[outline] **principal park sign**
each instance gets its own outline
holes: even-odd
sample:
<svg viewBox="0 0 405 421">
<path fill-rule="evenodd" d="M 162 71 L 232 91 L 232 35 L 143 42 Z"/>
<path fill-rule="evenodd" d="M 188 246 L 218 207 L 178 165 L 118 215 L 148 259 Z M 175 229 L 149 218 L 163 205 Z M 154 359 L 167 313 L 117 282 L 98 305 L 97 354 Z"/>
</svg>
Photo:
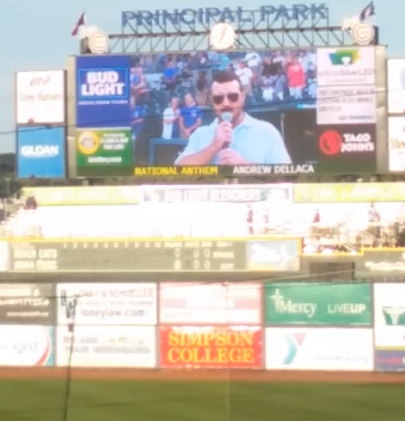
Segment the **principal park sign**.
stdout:
<svg viewBox="0 0 405 421">
<path fill-rule="evenodd" d="M 292 284 L 268 284 L 266 288 L 266 320 L 268 324 L 281 325 L 354 325 L 367 326 L 371 324 L 371 303 L 370 288 L 367 283 L 357 284 L 337 284 L 296 283 Z"/>
<path fill-rule="evenodd" d="M 233 9 L 227 7 L 223 8 L 210 7 L 194 9 L 190 8 L 169 11 L 165 9 L 152 11 L 147 10 L 133 11 L 122 11 L 121 14 L 122 27 L 134 25 L 150 27 L 151 26 L 163 26 L 169 24 L 175 25 L 182 24 L 188 25 L 203 24 L 209 25 L 215 22 L 228 22 L 240 24 L 255 23 L 250 10 L 240 7 Z M 263 22 L 294 21 L 300 22 L 304 21 L 328 19 L 329 10 L 325 3 L 319 4 L 310 3 L 312 4 L 294 4 L 290 6 L 279 5 L 281 6 L 266 5 L 259 8 L 259 20 Z"/>
</svg>

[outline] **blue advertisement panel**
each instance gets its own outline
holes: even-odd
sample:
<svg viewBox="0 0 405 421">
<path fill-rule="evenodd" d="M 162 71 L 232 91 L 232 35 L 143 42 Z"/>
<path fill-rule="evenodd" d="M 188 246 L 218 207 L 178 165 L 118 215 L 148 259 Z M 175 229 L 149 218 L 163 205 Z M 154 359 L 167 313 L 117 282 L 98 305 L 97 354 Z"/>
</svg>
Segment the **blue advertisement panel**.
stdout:
<svg viewBox="0 0 405 421">
<path fill-rule="evenodd" d="M 76 62 L 77 102 L 76 122 L 78 128 L 113 128 L 117 127 L 124 128 L 130 126 L 130 84 L 129 80 L 130 76 L 131 60 L 131 56 L 116 56 L 78 56 Z"/>
<path fill-rule="evenodd" d="M 77 124 L 76 143 L 78 151 L 85 151 L 77 172 L 78 176 L 128 176 L 253 175 L 376 172 L 376 126 L 375 47 L 355 47 L 351 49 L 343 48 L 322 48 L 236 51 L 99 56 L 81 56 L 77 58 Z"/>
<path fill-rule="evenodd" d="M 375 350 L 375 369 L 378 371 L 405 371 L 405 349 L 403 350 Z"/>
<path fill-rule="evenodd" d="M 39 127 L 21 127 L 17 128 L 17 165 L 18 169 L 17 173 L 19 178 L 65 178 L 65 127 Z"/>
</svg>

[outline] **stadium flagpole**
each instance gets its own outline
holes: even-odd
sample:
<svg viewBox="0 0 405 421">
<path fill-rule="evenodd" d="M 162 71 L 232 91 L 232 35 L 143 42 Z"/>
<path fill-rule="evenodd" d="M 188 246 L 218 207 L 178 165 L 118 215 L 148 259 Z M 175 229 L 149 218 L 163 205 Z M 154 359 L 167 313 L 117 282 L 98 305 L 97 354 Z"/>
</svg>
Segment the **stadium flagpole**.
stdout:
<svg viewBox="0 0 405 421">
<path fill-rule="evenodd" d="M 229 352 L 229 341 L 227 341 L 227 368 L 225 392 L 226 394 L 226 421 L 230 421 L 230 375 Z M 225 303 L 226 315 L 227 329 L 228 331 L 230 326 L 229 315 L 229 299 L 228 294 L 229 288 L 227 283 L 225 283 Z"/>
<path fill-rule="evenodd" d="M 67 375 L 65 391 L 65 399 L 63 415 L 62 421 L 68 421 L 68 414 L 69 406 L 71 391 L 72 364 L 72 360 L 74 348 L 75 336 L 75 329 L 76 313 L 78 298 L 79 297 L 75 296 L 73 302 L 73 318 L 72 323 L 68 324 L 71 335 L 71 339 L 67 369 Z"/>
</svg>

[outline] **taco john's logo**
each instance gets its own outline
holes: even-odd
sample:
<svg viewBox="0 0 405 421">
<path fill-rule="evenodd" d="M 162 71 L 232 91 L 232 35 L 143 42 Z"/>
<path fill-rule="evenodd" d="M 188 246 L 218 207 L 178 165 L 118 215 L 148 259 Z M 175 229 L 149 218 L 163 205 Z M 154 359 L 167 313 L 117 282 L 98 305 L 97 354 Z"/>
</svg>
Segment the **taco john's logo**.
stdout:
<svg viewBox="0 0 405 421">
<path fill-rule="evenodd" d="M 168 331 L 163 331 L 161 337 L 162 351 L 161 360 L 164 365 L 171 366 L 219 366 L 250 367 L 261 367 L 261 330 L 257 328 L 244 328 L 244 330 L 229 330 L 198 328 L 173 328 Z"/>
<path fill-rule="evenodd" d="M 80 134 L 77 139 L 77 148 L 82 154 L 87 155 L 91 155 L 95 153 L 99 149 L 100 143 L 100 139 L 98 135 L 93 131 L 87 130 L 80 133 Z"/>
<path fill-rule="evenodd" d="M 375 145 L 370 134 L 366 132 L 357 134 L 353 133 L 346 133 L 342 134 L 334 130 L 329 130 L 321 133 L 319 140 L 319 147 L 321 152 L 325 155 L 331 155 L 353 153 L 375 152 Z"/>
</svg>

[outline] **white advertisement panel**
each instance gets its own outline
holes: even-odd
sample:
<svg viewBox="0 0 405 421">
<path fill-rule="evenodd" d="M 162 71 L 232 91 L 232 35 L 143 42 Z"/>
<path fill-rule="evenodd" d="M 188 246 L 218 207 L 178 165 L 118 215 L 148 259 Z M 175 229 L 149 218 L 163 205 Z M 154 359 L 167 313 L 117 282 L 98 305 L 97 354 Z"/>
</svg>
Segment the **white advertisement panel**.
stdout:
<svg viewBox="0 0 405 421">
<path fill-rule="evenodd" d="M 324 86 L 371 85 L 375 85 L 375 47 L 354 47 L 324 48 L 317 49 L 317 82 L 318 86 Z"/>
<path fill-rule="evenodd" d="M 171 324 L 181 323 L 230 324 L 257 324 L 261 323 L 261 285 L 257 283 L 240 283 L 236 284 L 216 283 L 161 283 L 160 288 L 160 322 Z"/>
<path fill-rule="evenodd" d="M 58 284 L 57 289 L 57 318 L 58 324 L 67 324 L 74 323 L 77 325 L 155 325 L 157 322 L 157 286 L 153 283 L 107 283 L 103 284 L 89 283 L 80 283 L 76 284 L 70 283 L 68 284 Z"/>
<path fill-rule="evenodd" d="M 31 367 L 50 366 L 54 366 L 54 328 L 49 326 L 39 326 L 33 325 L 29 326 L 15 325 L 2 325 L 0 328 L 0 366 L 27 366 Z"/>
<path fill-rule="evenodd" d="M 375 348 L 380 349 L 405 350 L 405 284 L 374 284 L 374 332 Z"/>
<path fill-rule="evenodd" d="M 395 172 L 396 171 L 405 171 L 405 116 L 399 116 L 397 117 L 389 117 L 388 122 L 388 130 L 389 140 L 388 144 L 389 160 L 389 171 Z"/>
<path fill-rule="evenodd" d="M 152 368 L 156 367 L 156 328 L 145 326 L 140 327 L 126 326 L 77 326 L 72 333 L 68 326 L 58 326 L 56 336 L 57 351 L 56 366 L 67 366 L 70 360 L 72 366 L 77 367 L 125 367 Z"/>
<path fill-rule="evenodd" d="M 266 328 L 266 369 L 299 370 L 372 371 L 374 366 L 373 353 L 373 336 L 372 329 L 314 328 Z"/>
<path fill-rule="evenodd" d="M 20 72 L 16 74 L 16 102 L 17 124 L 51 124 L 64 123 L 65 119 L 65 72 L 62 70 L 50 71 Z"/>
<path fill-rule="evenodd" d="M 405 111 L 405 59 L 389 59 L 387 66 L 387 75 L 388 83 L 387 81 L 388 91 L 388 114 L 403 114 Z"/>
<path fill-rule="evenodd" d="M 357 87 L 353 86 L 325 87 L 318 88 L 317 99 L 317 124 L 323 125 L 332 124 L 355 124 L 376 123 L 376 89 L 374 85 Z"/>
</svg>

